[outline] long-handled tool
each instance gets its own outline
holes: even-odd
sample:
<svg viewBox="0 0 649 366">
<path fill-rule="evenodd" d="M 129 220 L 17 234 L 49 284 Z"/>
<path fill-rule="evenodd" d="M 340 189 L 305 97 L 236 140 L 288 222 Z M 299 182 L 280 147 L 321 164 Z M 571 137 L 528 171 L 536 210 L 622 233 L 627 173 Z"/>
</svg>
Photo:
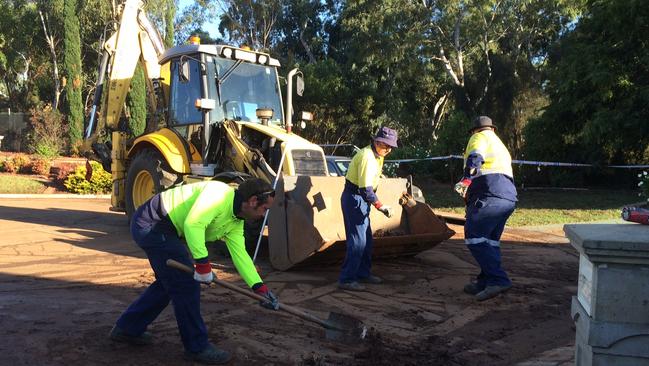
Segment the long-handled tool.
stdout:
<svg viewBox="0 0 649 366">
<path fill-rule="evenodd" d="M 291 306 L 283 304 L 279 304 L 279 309 L 302 319 L 318 324 L 326 329 L 325 335 L 327 339 L 345 342 L 351 342 L 361 340 L 365 338 L 367 334 L 367 328 L 363 325 L 361 321 L 350 316 L 343 314 L 331 312 L 327 320 L 323 320 L 313 315 Z M 212 281 L 221 286 L 256 300 L 263 301 L 268 301 L 264 297 L 224 281 L 220 280 L 215 277 Z M 169 267 L 175 268 L 190 274 L 194 272 L 192 268 L 186 265 L 172 259 L 168 259 L 166 263 Z"/>
</svg>

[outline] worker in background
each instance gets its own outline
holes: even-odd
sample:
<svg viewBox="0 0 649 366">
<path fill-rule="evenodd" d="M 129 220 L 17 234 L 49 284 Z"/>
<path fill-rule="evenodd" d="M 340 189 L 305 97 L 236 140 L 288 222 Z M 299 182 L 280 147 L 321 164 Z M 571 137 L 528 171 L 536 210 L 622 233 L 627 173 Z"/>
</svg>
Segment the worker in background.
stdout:
<svg viewBox="0 0 649 366">
<path fill-rule="evenodd" d="M 464 292 L 475 296 L 478 301 L 483 301 L 494 297 L 510 288 L 512 284 L 506 273 L 501 266 L 500 239 L 506 222 L 515 209 L 517 193 L 514 185 L 510 153 L 495 133 L 495 127 L 489 117 L 481 116 L 476 118 L 470 131 L 471 136 L 467 145 L 464 156 L 465 166 L 463 179 L 455 185 L 455 189 L 466 201 L 465 243 L 482 270 L 475 280 L 464 286 Z"/>
<path fill-rule="evenodd" d="M 131 233 L 135 241 L 146 253 L 156 279 L 135 302 L 130 305 L 117 321 L 110 334 L 111 340 L 140 345 L 152 343 L 152 336 L 146 329 L 171 301 L 185 351 L 185 359 L 207 364 L 227 363 L 231 357 L 229 353 L 216 347 L 209 341 L 206 327 L 200 313 L 200 283 L 211 283 L 214 278 L 205 241 L 224 240 L 237 270 L 251 290 L 267 299 L 260 305 L 278 310 L 278 299 L 263 282 L 246 251 L 244 243 L 244 220 L 259 220 L 273 203 L 274 192 L 271 186 L 263 180 L 255 178 L 244 182 L 236 189 L 224 183 L 213 181 L 202 182 L 179 186 L 155 195 L 138 209 L 131 219 Z M 168 258 L 196 268 L 193 277 L 166 265 Z"/>
<path fill-rule="evenodd" d="M 382 170 L 384 157 L 390 153 L 392 148 L 397 148 L 397 131 L 387 127 L 381 127 L 370 145 L 359 151 L 353 157 L 346 174 L 345 186 L 341 197 L 341 201 L 346 237 L 346 254 L 339 280 L 339 289 L 362 291 L 366 288 L 360 283 L 381 284 L 383 279 L 371 274 L 372 236 L 369 215 L 372 206 L 388 217 L 392 217 L 392 208 L 382 204 L 375 193 Z"/>
</svg>

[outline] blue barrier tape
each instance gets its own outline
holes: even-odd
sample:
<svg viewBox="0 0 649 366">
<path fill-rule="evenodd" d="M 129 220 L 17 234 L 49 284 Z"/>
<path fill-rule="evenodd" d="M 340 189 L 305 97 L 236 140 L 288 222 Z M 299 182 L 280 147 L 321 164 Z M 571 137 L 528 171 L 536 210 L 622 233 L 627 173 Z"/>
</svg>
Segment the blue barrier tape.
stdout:
<svg viewBox="0 0 649 366">
<path fill-rule="evenodd" d="M 648 169 L 649 165 L 599 165 L 589 164 L 573 163 L 551 162 L 538 161 L 516 160 L 512 160 L 513 164 L 523 165 L 546 166 L 578 167 L 592 167 L 605 168 L 628 169 Z M 459 159 L 463 159 L 463 157 L 459 155 L 447 155 L 449 156 L 428 157 L 424 158 L 406 159 L 397 159 L 385 160 L 385 163 L 399 163 L 406 162 L 429 161 Z M 352 159 L 341 159 L 341 161 L 349 161 Z"/>
</svg>

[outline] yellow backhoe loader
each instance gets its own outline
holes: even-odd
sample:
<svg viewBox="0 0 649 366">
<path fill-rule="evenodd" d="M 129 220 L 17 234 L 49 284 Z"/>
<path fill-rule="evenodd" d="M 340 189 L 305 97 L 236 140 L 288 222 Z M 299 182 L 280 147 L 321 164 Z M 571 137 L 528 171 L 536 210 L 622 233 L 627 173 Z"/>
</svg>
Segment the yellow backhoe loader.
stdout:
<svg viewBox="0 0 649 366">
<path fill-rule="evenodd" d="M 85 132 L 86 140 L 103 166 L 113 174 L 112 210 L 131 213 L 154 194 L 175 185 L 198 180 L 212 179 L 235 183 L 252 176 L 264 179 L 276 186 L 276 201 L 268 216 L 268 247 L 270 262 L 276 269 L 285 270 L 320 252 L 332 254 L 345 248 L 340 197 L 344 184 L 344 177 L 330 177 L 322 148 L 298 136 L 293 130 L 292 96 L 294 79 L 298 96 L 304 88 L 301 74 L 296 68 L 287 75 L 286 100 L 284 107 L 278 73 L 280 62 L 268 54 L 225 45 L 202 45 L 197 42 L 165 49 L 159 35 L 143 11 L 141 0 L 127 0 L 122 4 L 116 31 L 105 43 L 93 105 Z M 380 190 L 381 200 L 397 209 L 391 219 L 373 213 L 372 222 L 376 238 L 374 252 L 395 255 L 418 252 L 450 237 L 453 233 L 425 204 L 403 199 L 404 208 L 398 204 L 401 194 L 408 189 L 406 179 L 381 179 Z M 144 134 L 130 140 L 123 106 L 135 68 L 139 61 L 145 70 L 150 107 L 156 114 L 149 120 Z M 301 112 L 296 120 L 303 122 L 311 120 L 310 112 Z M 109 142 L 99 142 L 105 133 L 110 135 Z"/>
</svg>

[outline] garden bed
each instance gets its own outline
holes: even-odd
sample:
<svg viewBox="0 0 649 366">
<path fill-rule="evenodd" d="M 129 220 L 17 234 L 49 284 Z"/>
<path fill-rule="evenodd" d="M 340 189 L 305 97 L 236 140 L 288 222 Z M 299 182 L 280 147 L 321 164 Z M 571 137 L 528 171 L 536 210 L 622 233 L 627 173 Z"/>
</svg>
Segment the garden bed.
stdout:
<svg viewBox="0 0 649 366">
<path fill-rule="evenodd" d="M 74 173 L 75 169 L 80 166 L 85 166 L 87 159 L 72 157 L 59 157 L 52 159 L 45 158 L 40 156 L 21 153 L 4 152 L 0 152 L 0 193 L 4 194 L 8 193 L 23 194 L 47 194 L 70 193 L 63 183 L 70 174 Z"/>
</svg>

